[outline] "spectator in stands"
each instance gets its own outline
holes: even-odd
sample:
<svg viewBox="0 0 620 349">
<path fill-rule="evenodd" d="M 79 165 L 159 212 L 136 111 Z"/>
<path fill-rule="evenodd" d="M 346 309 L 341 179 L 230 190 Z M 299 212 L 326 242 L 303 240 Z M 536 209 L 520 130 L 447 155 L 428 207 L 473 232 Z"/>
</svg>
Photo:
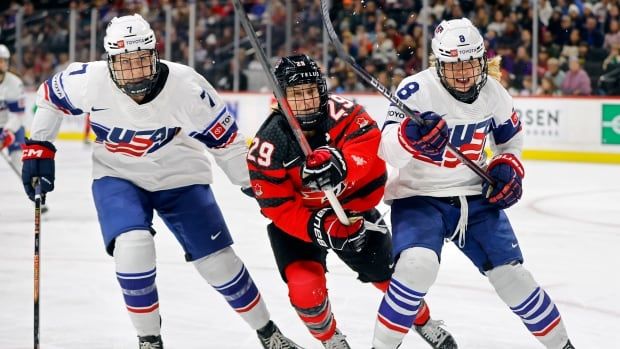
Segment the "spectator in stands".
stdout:
<svg viewBox="0 0 620 349">
<path fill-rule="evenodd" d="M 573 28 L 570 33 L 570 37 L 568 42 L 564 44 L 560 56 L 560 60 L 562 63 L 566 63 L 570 57 L 577 56 L 579 55 L 579 46 L 581 39 L 581 35 L 579 29 Z"/>
<path fill-rule="evenodd" d="M 599 30 L 597 21 L 595 17 L 588 17 L 586 20 L 584 29 L 581 36 L 582 36 L 589 46 L 598 48 L 603 47 L 604 41 L 604 37 L 603 33 Z"/>
<path fill-rule="evenodd" d="M 603 62 L 602 67 L 605 73 L 617 68 L 620 67 L 620 44 L 616 44 L 611 47 L 609 55 L 607 56 Z"/>
<path fill-rule="evenodd" d="M 548 76 L 544 76 L 541 80 L 537 90 L 534 95 L 541 96 L 558 96 L 562 94 L 555 84 L 553 79 Z"/>
<path fill-rule="evenodd" d="M 579 61 L 578 57 L 573 56 L 569 58 L 569 71 L 567 72 L 563 82 L 561 88 L 563 95 L 591 95 L 591 81 L 587 73 L 583 70 Z"/>
<path fill-rule="evenodd" d="M 407 75 L 404 70 L 400 68 L 393 69 L 390 91 L 395 94 L 397 88 L 402 80 L 407 76 Z"/>
<path fill-rule="evenodd" d="M 531 77 L 532 69 L 532 63 L 529 54 L 527 50 L 524 46 L 518 46 L 517 51 L 516 58 L 514 63 L 512 72 L 515 77 L 514 82 L 517 88 L 523 87 L 523 83 L 524 77 L 529 76 Z"/>
<path fill-rule="evenodd" d="M 549 26 L 549 21 L 552 16 L 553 12 L 553 9 L 549 0 L 541 0 L 539 3 L 538 12 L 540 21 L 545 27 Z"/>
<path fill-rule="evenodd" d="M 568 43 L 571 35 L 571 31 L 573 30 L 573 23 L 570 16 L 564 14 L 561 18 L 560 26 L 560 30 L 556 32 L 556 42 L 560 45 L 564 45 Z"/>
<path fill-rule="evenodd" d="M 561 86 L 565 78 L 565 72 L 560 69 L 560 61 L 556 58 L 550 58 L 547 62 L 547 71 L 544 76 L 552 79 L 555 86 Z"/>
<path fill-rule="evenodd" d="M 498 10 L 495 11 L 494 15 L 493 20 L 487 27 L 487 31 L 493 31 L 498 35 L 496 36 L 501 37 L 506 28 L 506 24 L 504 20 L 504 15 L 502 11 L 498 9 Z"/>
<path fill-rule="evenodd" d="M 619 21 L 614 19 L 610 21 L 610 25 L 609 30 L 605 35 L 604 43 L 603 47 L 608 50 L 613 46 L 616 45 L 620 45 L 620 28 Z"/>
</svg>

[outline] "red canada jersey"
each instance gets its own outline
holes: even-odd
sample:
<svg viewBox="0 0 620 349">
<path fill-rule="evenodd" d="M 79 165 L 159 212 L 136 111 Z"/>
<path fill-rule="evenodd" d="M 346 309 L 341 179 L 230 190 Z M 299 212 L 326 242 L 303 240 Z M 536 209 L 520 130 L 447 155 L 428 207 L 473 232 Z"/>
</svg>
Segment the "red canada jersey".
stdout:
<svg viewBox="0 0 620 349">
<path fill-rule="evenodd" d="M 319 208 L 330 206 L 323 192 L 312 192 L 301 185 L 301 167 L 306 159 L 286 119 L 278 110 L 271 114 L 258 131 L 249 149 L 247 159 L 253 191 L 263 214 L 272 221 L 278 228 L 295 237 L 310 242 L 308 231 L 309 220 L 312 213 Z M 374 208 L 380 201 L 383 196 L 387 175 L 385 162 L 377 156 L 381 133 L 376 123 L 359 104 L 337 95 L 330 95 L 328 100 L 327 119 L 314 135 L 307 139 L 312 149 L 326 145 L 336 148 L 343 154 L 347 168 L 346 178 L 343 183 L 335 192 L 344 209 L 349 212 L 363 212 Z"/>
</svg>

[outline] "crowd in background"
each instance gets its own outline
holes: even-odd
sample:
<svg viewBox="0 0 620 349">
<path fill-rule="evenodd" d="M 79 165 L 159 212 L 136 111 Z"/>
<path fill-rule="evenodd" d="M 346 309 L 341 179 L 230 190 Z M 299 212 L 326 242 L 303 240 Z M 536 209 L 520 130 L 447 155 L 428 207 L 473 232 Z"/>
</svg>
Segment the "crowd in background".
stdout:
<svg viewBox="0 0 620 349">
<path fill-rule="evenodd" d="M 345 0 L 333 2 L 332 19 L 342 42 L 359 64 L 386 86 L 394 89 L 403 78 L 422 70 L 424 60 L 424 34 L 421 17 L 427 12 L 430 34 L 440 20 L 467 17 L 479 28 L 485 39 L 489 57 L 501 54 L 502 84 L 514 95 L 600 95 L 620 94 L 620 43 L 620 0 L 587 1 L 583 0 L 540 0 L 538 4 L 539 38 L 537 65 L 533 66 L 532 57 L 533 0 L 430 0 L 430 12 L 422 11 L 422 0 Z M 115 16 L 138 12 L 151 23 L 158 40 L 158 50 L 163 53 L 165 25 L 164 5 L 172 5 L 171 60 L 188 63 L 188 8 L 186 0 L 48 1 L 28 1 L 14 1 L 3 5 L 0 20 L 0 41 L 14 50 L 16 40 L 20 40 L 23 50 L 21 68 L 16 70 L 27 86 L 36 87 L 43 79 L 67 66 L 69 41 L 68 8 L 76 8 L 78 16 L 76 61 L 89 61 L 91 8 L 98 8 L 97 59 L 103 58 L 102 41 L 106 23 Z M 255 82 L 260 65 L 255 62 L 248 43 L 244 42 L 238 60 L 233 59 L 234 19 L 232 2 L 225 0 L 196 1 L 195 69 L 220 90 L 231 90 L 233 86 L 233 70 L 241 69 L 239 90 L 256 89 Z M 320 61 L 323 54 L 322 24 L 319 0 L 291 0 L 293 8 L 292 48 L 293 53 L 305 53 Z M 286 0 L 244 0 L 246 10 L 259 28 L 270 21 L 272 25 L 272 53 L 279 56 L 285 54 Z M 330 59 L 326 68 L 330 89 L 337 92 L 372 91 L 339 59 Z M 24 28 L 19 39 L 15 37 L 15 14 L 21 5 L 24 15 Z M 532 69 L 538 75 L 538 88 L 532 92 Z M 14 54 L 12 65 L 18 67 Z"/>
</svg>

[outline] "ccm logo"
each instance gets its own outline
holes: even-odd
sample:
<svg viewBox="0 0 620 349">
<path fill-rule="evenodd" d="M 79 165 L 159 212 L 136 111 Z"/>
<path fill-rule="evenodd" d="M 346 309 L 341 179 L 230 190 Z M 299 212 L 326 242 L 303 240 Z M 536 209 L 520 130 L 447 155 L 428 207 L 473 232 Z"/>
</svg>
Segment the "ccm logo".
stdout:
<svg viewBox="0 0 620 349">
<path fill-rule="evenodd" d="M 23 157 L 28 158 L 39 158 L 43 156 L 43 150 L 31 149 L 27 149 L 23 150 Z"/>
</svg>

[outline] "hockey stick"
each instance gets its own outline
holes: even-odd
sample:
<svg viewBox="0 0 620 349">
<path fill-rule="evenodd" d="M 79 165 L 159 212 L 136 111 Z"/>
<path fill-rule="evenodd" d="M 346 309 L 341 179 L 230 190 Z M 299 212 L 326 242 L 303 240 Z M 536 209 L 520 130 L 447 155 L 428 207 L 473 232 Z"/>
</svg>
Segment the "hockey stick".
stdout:
<svg viewBox="0 0 620 349">
<path fill-rule="evenodd" d="M 40 344 L 39 327 L 40 314 L 39 314 L 40 282 L 40 245 L 41 219 L 41 204 L 43 200 L 39 178 L 35 178 L 33 182 L 35 190 L 35 206 L 34 229 L 34 349 L 39 349 Z"/>
<path fill-rule="evenodd" d="M 320 0 L 321 4 L 321 15 L 330 40 L 333 44 L 339 56 L 351 66 L 356 74 L 373 87 L 409 117 L 418 125 L 422 125 L 425 121 L 416 113 L 407 106 L 399 99 L 394 96 L 391 92 L 376 79 L 356 63 L 355 59 L 347 53 L 343 45 L 339 40 L 331 22 L 329 14 L 329 4 L 327 0 Z M 464 164 L 472 170 L 485 181 L 495 187 L 495 180 L 453 145 L 448 142 L 447 148 Z"/>
<path fill-rule="evenodd" d="M 240 1 L 242 0 L 233 0 L 233 4 L 237 12 L 251 44 L 255 51 L 255 53 L 266 73 L 271 89 L 272 89 L 285 117 L 289 124 L 305 156 L 307 156 L 313 151 L 305 137 L 298 122 L 294 116 L 291 108 L 283 92 L 280 88 L 267 58 L 259 43 L 258 38 Z M 340 222 L 345 225 L 349 225 L 350 223 L 348 218 L 332 189 L 324 192 L 324 193 L 337 216 Z"/>
<path fill-rule="evenodd" d="M 0 151 L 0 153 L 2 156 L 6 161 L 16 175 L 20 178 L 21 178 L 21 174 L 20 172 L 15 165 L 7 155 L 2 151 Z"/>
</svg>

